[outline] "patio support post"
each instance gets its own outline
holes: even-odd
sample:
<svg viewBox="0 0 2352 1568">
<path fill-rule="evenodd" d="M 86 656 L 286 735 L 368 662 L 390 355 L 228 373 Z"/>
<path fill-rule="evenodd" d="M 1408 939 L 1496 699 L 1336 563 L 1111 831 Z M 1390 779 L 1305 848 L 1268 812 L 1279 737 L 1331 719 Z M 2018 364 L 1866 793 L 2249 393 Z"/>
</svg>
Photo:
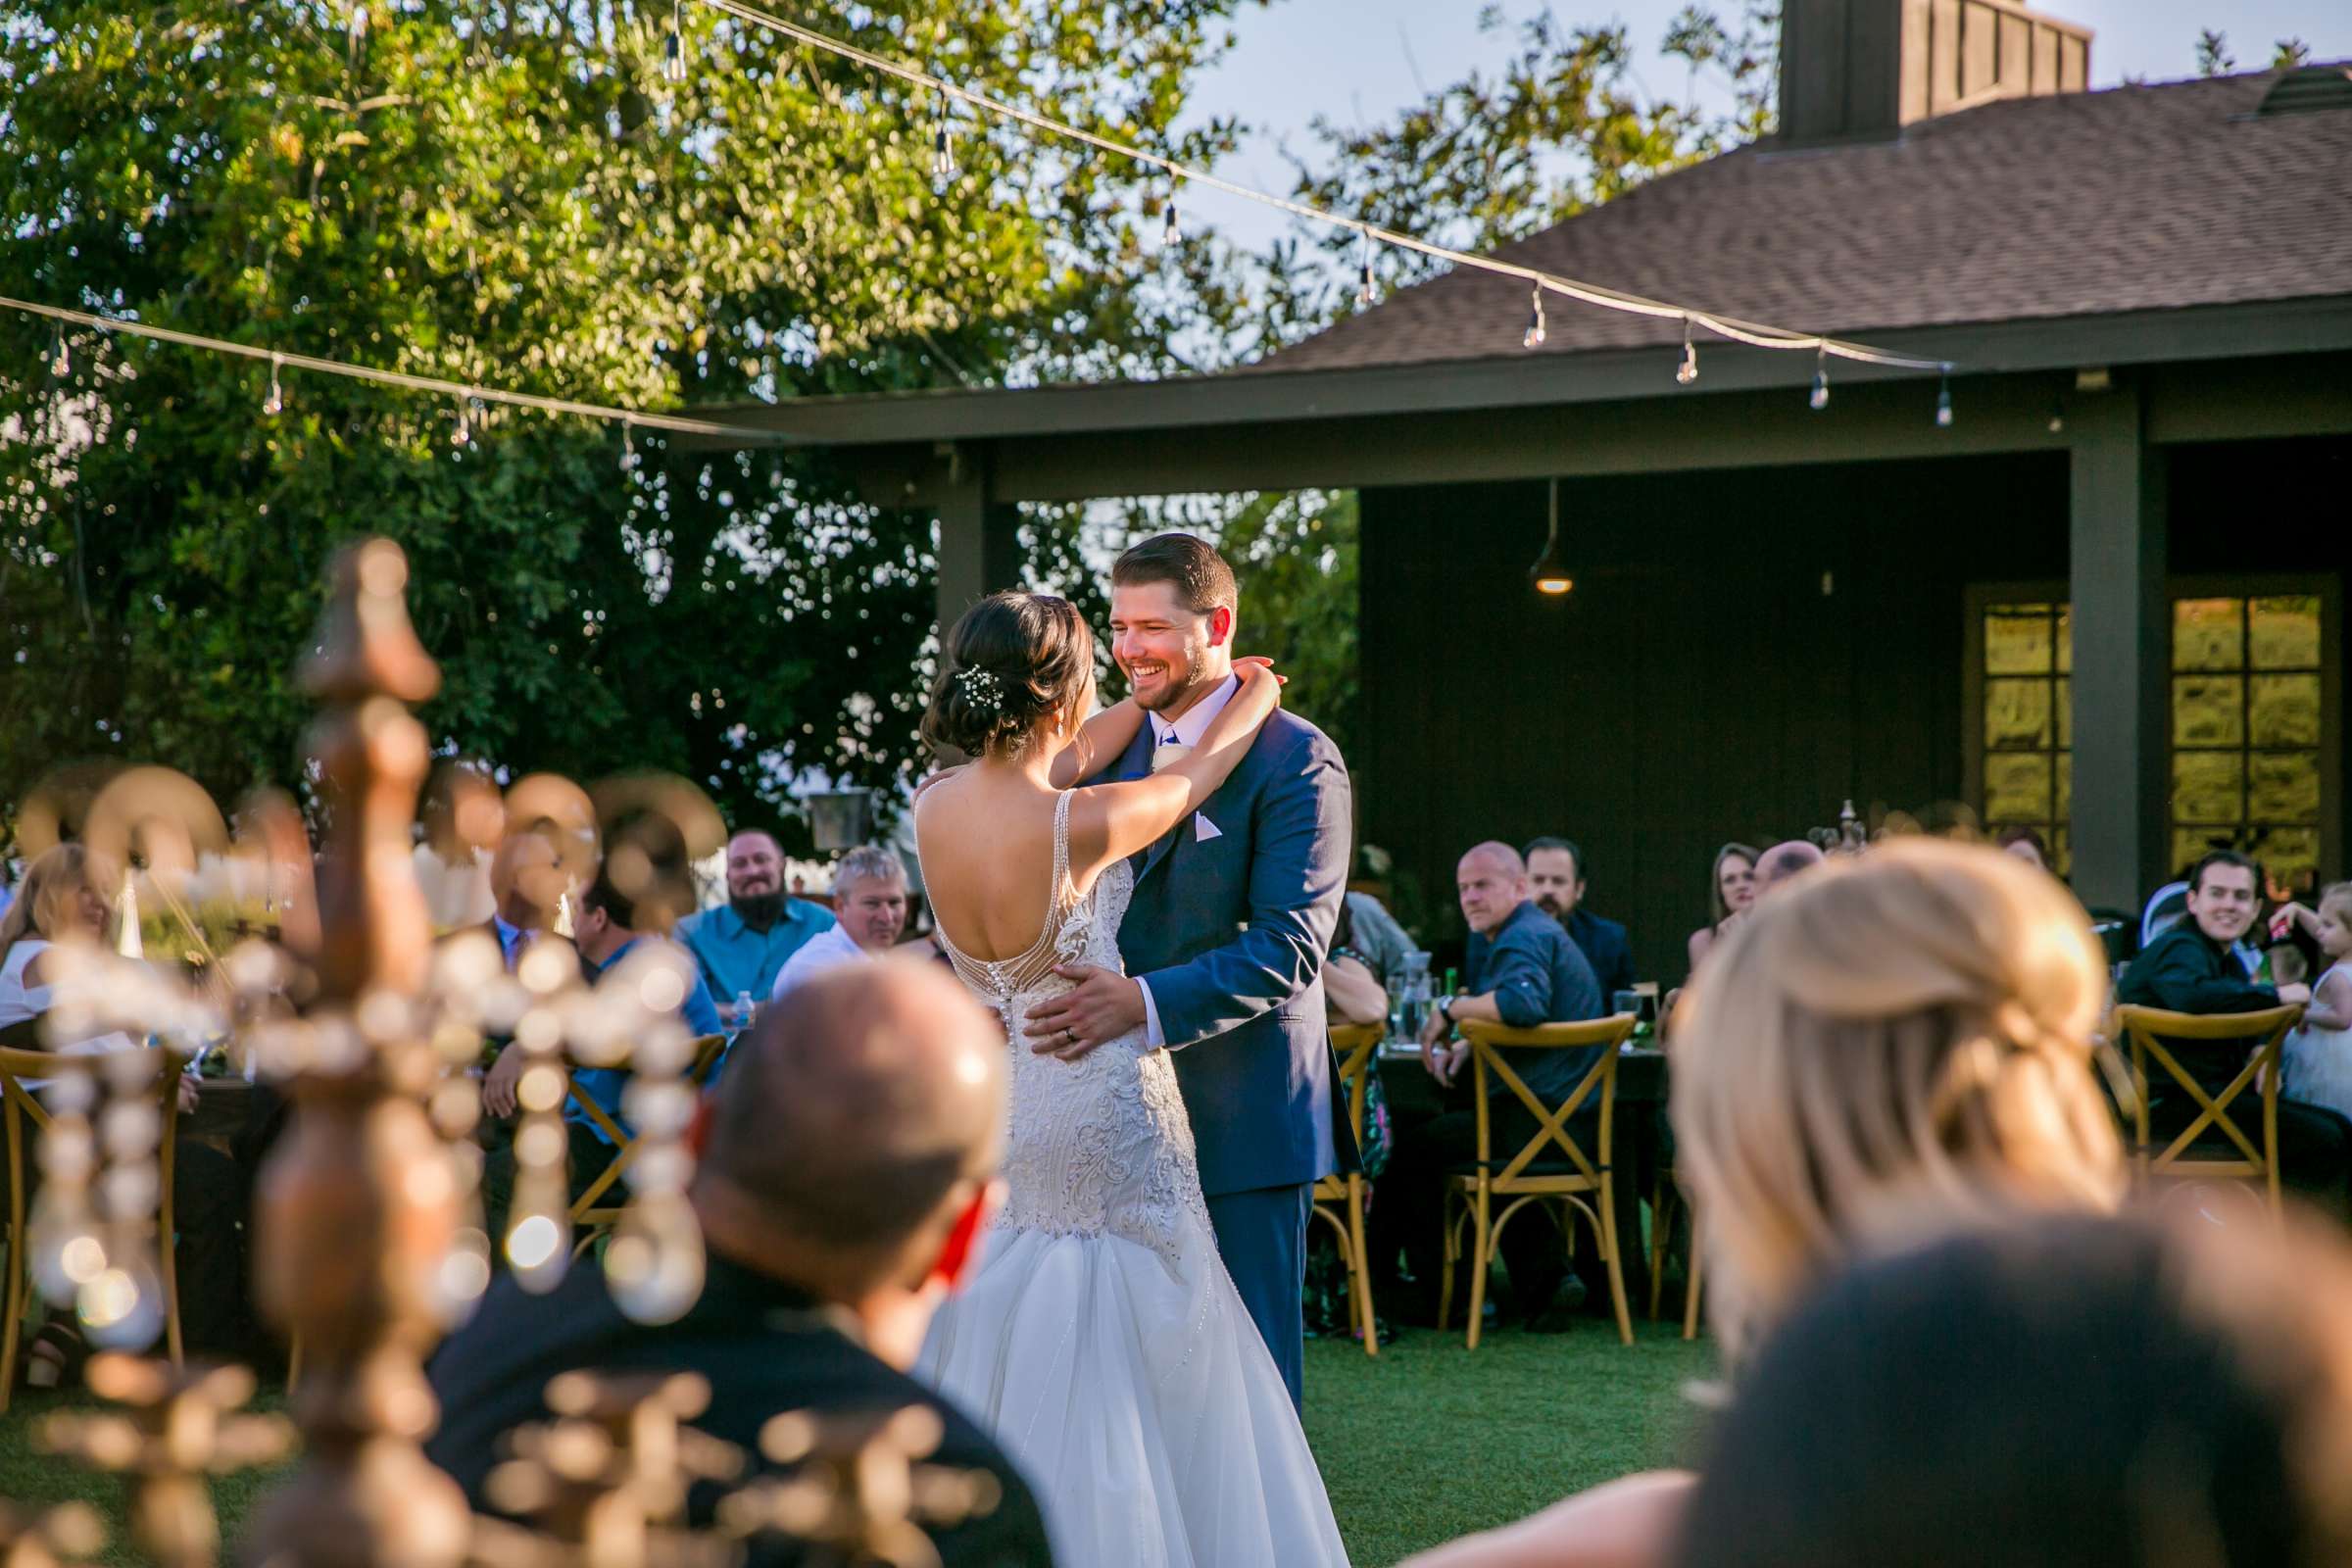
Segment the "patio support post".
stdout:
<svg viewBox="0 0 2352 1568">
<path fill-rule="evenodd" d="M 2134 911 L 2169 872 L 2169 698 L 2170 610 L 2167 593 L 2167 502 L 2161 452 L 2146 439 L 2142 398 L 2137 384 L 2120 377 L 2114 389 L 2071 397 L 2065 415 L 2071 441 L 2072 770 L 2071 836 L 2074 885 L 2086 906 Z"/>
<path fill-rule="evenodd" d="M 951 457 L 947 483 L 938 491 L 938 628 L 942 637 L 966 609 L 989 593 L 1015 586 L 1018 573 L 1017 507 L 991 499 L 987 463 L 967 448 L 957 448 Z"/>
</svg>

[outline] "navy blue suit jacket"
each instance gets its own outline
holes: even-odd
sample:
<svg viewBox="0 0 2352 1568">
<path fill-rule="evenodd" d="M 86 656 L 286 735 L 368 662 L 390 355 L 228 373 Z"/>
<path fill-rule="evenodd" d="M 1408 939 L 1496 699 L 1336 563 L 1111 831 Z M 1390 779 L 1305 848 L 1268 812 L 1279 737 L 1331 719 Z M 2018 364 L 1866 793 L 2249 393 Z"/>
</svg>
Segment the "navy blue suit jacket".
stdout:
<svg viewBox="0 0 2352 1568">
<path fill-rule="evenodd" d="M 1564 924 L 1568 935 L 1584 954 L 1596 979 L 1604 1013 L 1612 1008 L 1615 992 L 1630 989 L 1637 983 L 1626 925 L 1594 915 L 1581 905 Z"/>
<path fill-rule="evenodd" d="M 1192 1122 L 1204 1193 L 1211 1196 L 1305 1183 L 1354 1164 L 1356 1151 L 1345 1115 L 1335 1115 L 1337 1084 L 1320 975 L 1344 894 L 1352 829 L 1349 781 L 1337 747 L 1310 722 L 1277 710 L 1233 773 L 1197 812 L 1140 858 L 1135 892 L 1119 935 L 1126 971 L 1148 983 Z M 1125 753 L 1086 782 L 1147 777 L 1153 738 L 1148 722 Z M 1203 838 L 1200 817 L 1212 824 L 1217 836 Z"/>
</svg>

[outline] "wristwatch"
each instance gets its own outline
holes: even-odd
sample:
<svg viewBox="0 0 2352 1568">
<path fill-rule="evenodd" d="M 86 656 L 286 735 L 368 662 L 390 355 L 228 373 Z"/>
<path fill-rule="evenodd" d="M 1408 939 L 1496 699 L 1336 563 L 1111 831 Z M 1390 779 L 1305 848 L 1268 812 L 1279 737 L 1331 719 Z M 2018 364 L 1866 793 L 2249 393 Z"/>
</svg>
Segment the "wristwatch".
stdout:
<svg viewBox="0 0 2352 1568">
<path fill-rule="evenodd" d="M 1453 997 L 1447 997 L 1440 1000 L 1437 1007 L 1438 1014 L 1446 1026 L 1452 1027 L 1455 1023 L 1450 1007 Z"/>
</svg>

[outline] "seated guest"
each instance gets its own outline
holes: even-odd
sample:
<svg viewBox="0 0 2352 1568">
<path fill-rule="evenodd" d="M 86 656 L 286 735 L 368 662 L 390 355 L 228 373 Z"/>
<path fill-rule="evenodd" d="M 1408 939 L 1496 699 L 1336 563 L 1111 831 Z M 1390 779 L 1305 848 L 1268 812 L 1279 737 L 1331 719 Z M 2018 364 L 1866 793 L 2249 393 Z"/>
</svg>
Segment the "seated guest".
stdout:
<svg viewBox="0 0 2352 1568">
<path fill-rule="evenodd" d="M 1802 873 L 1824 863 L 1827 858 L 1819 847 L 1807 841 L 1787 841 L 1766 851 L 1756 861 L 1753 882 L 1753 898 L 1760 899 L 1777 887 Z"/>
<path fill-rule="evenodd" d="M 1375 1296 L 1399 1301 L 1407 1321 L 1434 1322 L 1441 1256 L 1444 1182 L 1450 1171 L 1477 1158 L 1476 1107 L 1468 1103 L 1468 1084 L 1455 1088 L 1470 1048 L 1449 1038 L 1453 1023 L 1474 1018 L 1519 1028 L 1603 1017 L 1605 1008 L 1590 964 L 1562 927 L 1533 904 L 1521 856 L 1508 845 L 1490 842 L 1471 849 L 1456 867 L 1459 903 L 1470 932 L 1464 992 L 1433 1005 L 1420 1035 L 1424 1063 L 1443 1091 L 1444 1112 L 1417 1125 L 1396 1124 L 1394 1152 L 1372 1213 L 1374 1268 L 1387 1271 L 1401 1249 L 1415 1278 L 1418 1299 L 1406 1297 L 1398 1281 Z M 1503 1256 L 1519 1306 L 1533 1325 L 1553 1332 L 1569 1325 L 1576 1303 L 1566 1287 L 1562 1238 L 1548 1226 L 1522 1223 L 1503 1231 Z M 1597 1057 L 1598 1047 L 1517 1054 L 1511 1063 L 1530 1090 L 1554 1110 L 1573 1092 Z M 1493 1146 L 1515 1152 L 1539 1130 L 1534 1116 L 1508 1088 L 1497 1084 L 1489 1092 Z M 1590 1101 L 1569 1123 L 1570 1135 L 1589 1145 L 1596 1128 L 1597 1106 Z"/>
<path fill-rule="evenodd" d="M 806 944 L 836 922 L 834 914 L 822 906 L 783 893 L 784 857 L 775 836 L 759 828 L 742 828 L 729 841 L 726 852 L 727 903 L 678 920 L 675 937 L 694 955 L 710 991 L 722 1004 L 722 1021 L 728 1028 L 741 1028 L 750 1020 L 736 1017 L 737 998 L 767 999 L 785 962 Z"/>
<path fill-rule="evenodd" d="M 108 901 L 91 881 L 85 849 L 77 843 L 58 844 L 34 858 L 26 869 L 18 899 L 0 920 L 0 1046 L 33 1052 L 53 1049 L 39 1021 L 52 1004 L 53 959 L 47 956 L 55 944 L 74 941 L 99 948 L 105 944 L 112 911 Z M 87 1048 L 100 1050 L 131 1044 L 125 1036 L 112 1036 Z"/>
<path fill-rule="evenodd" d="M 1351 948 L 1384 987 L 1402 973 L 1405 954 L 1418 951 L 1415 943 L 1379 900 L 1367 892 L 1349 891 L 1342 900 L 1353 934 Z"/>
<path fill-rule="evenodd" d="M 908 1377 L 934 1309 L 978 1256 L 980 1237 L 1002 1194 L 996 1178 L 1006 1112 L 1004 1049 L 997 1028 L 955 980 L 924 964 L 898 961 L 822 976 L 762 1015 L 730 1068 L 727 1094 L 715 1101 L 689 1194 L 709 1251 L 707 1279 L 698 1302 L 676 1323 L 645 1327 L 620 1314 L 598 1268 L 576 1265 L 553 1293 L 535 1297 L 501 1278 L 470 1322 L 441 1348 L 428 1369 L 443 1416 L 426 1451 L 484 1509 L 484 1483 L 514 1427 L 546 1417 L 542 1393 L 563 1372 L 701 1374 L 711 1385 L 710 1406 L 691 1424 L 758 1458 L 760 1428 L 789 1410 L 850 1416 L 922 1405 L 939 1414 L 947 1433 L 931 1463 L 994 1474 L 1004 1493 L 995 1511 L 934 1538 L 948 1568 L 1026 1568 L 1052 1559 L 1033 1494 L 997 1445 L 962 1414 Z M 754 1544 L 756 1568 L 805 1561 L 793 1546 L 771 1538 Z M 716 1490 L 704 1485 L 689 1496 L 690 1523 L 709 1527 Z"/>
<path fill-rule="evenodd" d="M 597 981 L 642 943 L 663 941 L 659 935 L 636 929 L 636 902 L 613 885 L 608 863 L 577 902 L 573 939 L 590 982 Z M 570 1139 L 570 1178 L 573 1193 L 580 1193 L 600 1175 L 617 1152 L 614 1145 L 579 1104 L 567 1099 L 565 1111 Z M 579 1067 L 570 1074 L 575 1095 L 592 1100 L 626 1132 L 631 1131 L 619 1108 L 630 1072 L 626 1067 Z M 722 1033 L 719 1015 L 710 993 L 698 972 L 678 1008 L 683 1024 L 698 1038 Z"/>
<path fill-rule="evenodd" d="M 1734 843 L 1721 847 L 1714 860 L 1710 890 L 1713 917 L 1709 925 L 1691 933 L 1687 945 L 1690 971 L 1694 974 L 1706 954 L 1752 903 L 1758 852 L 1743 844 Z"/>
<path fill-rule="evenodd" d="M 494 907 L 486 929 L 499 943 L 504 968 L 512 974 L 527 945 L 552 929 L 566 888 L 554 841 L 539 832 L 520 832 L 503 841 L 493 858 L 490 874 Z M 525 1054 L 510 1041 L 504 1043 L 483 1082 L 482 1106 L 489 1116 L 508 1119 L 516 1112 L 515 1086 L 526 1063 Z"/>
<path fill-rule="evenodd" d="M 2199 1015 L 2252 1012 L 2311 1001 L 2311 988 L 2296 983 L 2274 988 L 2251 980 L 2233 948 L 2256 924 L 2262 906 L 2262 874 L 2254 861 L 2235 851 L 2208 853 L 2189 876 L 2184 918 L 2157 937 L 2134 960 L 2117 988 L 2118 1002 Z M 2352 1165 L 2352 1121 L 2321 1106 L 2281 1100 L 2278 1107 L 2278 1148 L 2281 1179 L 2314 1200 L 2340 1207 L 2348 1165 Z M 2241 1045 L 2226 1042 L 2168 1042 L 2168 1048 L 2210 1096 L 2217 1096 L 2240 1074 L 2255 1039 Z M 2193 1100 L 2151 1062 L 2149 1102 L 2151 1134 L 2164 1140 L 2185 1128 L 2198 1113 Z M 2241 1129 L 2259 1129 L 2262 1120 L 2259 1092 L 2249 1087 L 2229 1109 Z"/>
<path fill-rule="evenodd" d="M 2291 905 L 2291 917 L 2317 942 L 2325 965 L 2313 989 L 2313 999 L 2302 1021 L 2285 1044 L 2282 1092 L 2295 1099 L 2352 1115 L 2352 883 L 2340 883 L 2324 890 L 2316 912 Z M 2279 949 L 2281 958 L 2294 950 Z"/>
<path fill-rule="evenodd" d="M 1355 945 L 1356 935 L 1351 905 L 1343 900 L 1322 975 L 1330 1023 L 1355 1025 L 1385 1023 L 1387 1016 L 1387 994 L 1381 981 Z"/>
<path fill-rule="evenodd" d="M 84 846 L 69 842 L 54 846 L 30 861 L 15 902 L 0 918 L 0 1047 L 81 1056 L 139 1049 L 139 1042 L 117 1030 L 62 1043 L 55 1039 L 47 1015 L 55 1003 L 61 944 L 80 944 L 103 951 L 112 909 L 92 878 Z M 174 1254 L 186 1343 L 204 1350 L 234 1355 L 249 1354 L 257 1328 L 245 1291 L 242 1187 L 237 1162 L 218 1150 L 189 1141 L 176 1144 L 172 1187 L 177 1233 Z M 38 1386 L 58 1386 L 75 1369 L 83 1349 L 73 1316 L 60 1310 L 26 1344 L 27 1380 Z M 200 1100 L 196 1080 L 182 1075 L 176 1086 L 178 1114 L 193 1113 Z M 28 1203 L 42 1177 L 39 1159 L 26 1159 L 23 1174 Z M 6 1202 L 10 1172 L 0 1167 L 0 1202 Z M 26 1078 L 21 1087 L 38 1092 L 48 1081 Z M 0 1377 L 14 1377 L 16 1368 L 0 1368 Z"/>
<path fill-rule="evenodd" d="M 1831 1285 L 1763 1348 L 1713 1441 L 1673 1559 L 1679 1568 L 1811 1568 L 1832 1563 L 1944 1568 L 2262 1568 L 2352 1562 L 2352 1499 L 2344 1484 L 2344 1447 L 2352 1427 L 2352 1264 L 2332 1235 L 2065 1217 L 1962 1236 L 1857 1268 Z"/>
<path fill-rule="evenodd" d="M 868 845 L 847 853 L 834 872 L 834 899 L 837 923 L 818 933 L 788 959 L 777 975 L 768 996 L 776 1001 L 819 974 L 844 965 L 870 961 L 892 951 L 905 931 L 908 907 L 908 889 L 905 865 L 893 851 Z"/>
<path fill-rule="evenodd" d="M 2047 845 L 2039 832 L 2032 827 L 2016 826 L 2003 830 L 1996 842 L 2000 850 L 2038 869 L 2051 870 L 2051 862 Z"/>
<path fill-rule="evenodd" d="M 1530 842 L 1523 852 L 1534 903 L 1563 926 L 1590 962 L 1604 1003 L 1636 985 L 1636 977 L 1626 926 L 1594 915 L 1585 905 L 1586 863 L 1582 848 L 1561 837 L 1540 837 Z"/>
<path fill-rule="evenodd" d="M 1734 1363 L 1823 1280 L 1860 1251 L 1921 1244 L 1957 1225 L 2021 1211 L 2113 1211 L 2126 1188 L 2123 1150 L 2091 1064 L 2092 1035 L 2106 1004 L 2106 967 L 2081 907 L 2060 884 L 1990 849 L 1913 837 L 1837 862 L 1785 888 L 1738 921 L 1691 986 L 1678 1020 L 1671 1096 L 1678 1169 L 1702 1221 L 1709 1317 Z M 1668 1471 L 1598 1487 L 1506 1529 L 1464 1540 L 1413 1560 L 1412 1568 L 1571 1568 L 1661 1562 L 1688 1494 L 1689 1477 Z"/>
</svg>

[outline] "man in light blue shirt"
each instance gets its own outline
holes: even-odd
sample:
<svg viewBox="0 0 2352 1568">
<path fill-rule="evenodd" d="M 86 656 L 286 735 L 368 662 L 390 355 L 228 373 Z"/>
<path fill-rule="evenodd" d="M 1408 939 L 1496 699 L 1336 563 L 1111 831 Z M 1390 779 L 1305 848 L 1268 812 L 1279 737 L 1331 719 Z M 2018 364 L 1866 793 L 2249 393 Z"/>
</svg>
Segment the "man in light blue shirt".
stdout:
<svg viewBox="0 0 2352 1568">
<path fill-rule="evenodd" d="M 728 902 L 679 920 L 674 935 L 694 956 L 710 993 L 719 1003 L 722 1021 L 731 1030 L 749 1021 L 734 1016 L 734 999 L 745 993 L 758 1002 L 767 999 L 783 966 L 808 941 L 836 924 L 834 913 L 815 904 L 787 897 L 784 888 L 785 861 L 777 840 L 763 829 L 748 828 L 737 831 L 727 846 Z"/>
<path fill-rule="evenodd" d="M 574 921 L 575 943 L 591 982 L 600 978 L 641 943 L 662 940 L 635 929 L 635 904 L 602 873 L 579 898 Z M 565 1115 L 569 1132 L 572 1192 L 579 1193 L 599 1175 L 617 1153 L 612 1141 L 577 1103 L 566 1102 Z M 621 1096 L 632 1073 L 625 1067 L 578 1067 L 570 1075 L 574 1093 L 593 1101 L 631 1137 L 635 1133 L 621 1113 Z M 699 974 L 677 1009 L 684 1024 L 697 1038 L 720 1033 L 720 1019 L 710 994 Z"/>
</svg>

